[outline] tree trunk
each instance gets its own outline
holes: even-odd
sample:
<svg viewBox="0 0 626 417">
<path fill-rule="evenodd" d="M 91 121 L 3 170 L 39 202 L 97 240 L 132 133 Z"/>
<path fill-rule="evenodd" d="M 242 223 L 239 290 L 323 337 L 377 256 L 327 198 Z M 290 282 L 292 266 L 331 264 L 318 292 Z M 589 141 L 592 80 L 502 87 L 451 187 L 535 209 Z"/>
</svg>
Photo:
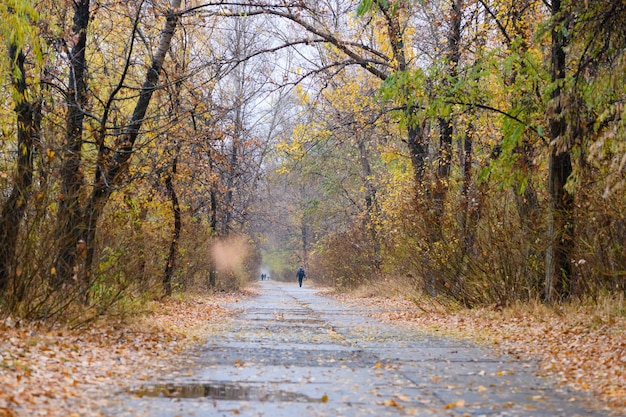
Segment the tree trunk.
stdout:
<svg viewBox="0 0 626 417">
<path fill-rule="evenodd" d="M 410 158 L 414 176 L 416 197 L 420 198 L 423 191 L 423 184 L 425 165 L 428 152 L 428 147 L 424 140 L 423 127 L 416 119 L 415 114 L 415 108 L 408 105 L 404 110 L 407 123 L 407 143 L 409 150 Z M 408 67 L 405 53 L 403 32 L 398 15 L 387 2 L 377 2 L 380 11 L 386 20 L 388 36 L 393 56 L 396 63 L 398 72 L 408 71 Z M 404 94 L 408 100 L 409 95 L 414 93 L 405 87 Z"/>
<path fill-rule="evenodd" d="M 217 235 L 217 222 L 218 217 L 217 213 L 218 209 L 218 197 L 217 199 L 218 189 L 217 185 L 213 179 L 210 185 L 210 225 L 212 233 L 214 237 Z M 215 256 L 211 253 L 210 258 L 208 283 L 210 288 L 215 288 L 217 283 L 217 274 Z M 213 155 L 209 155 L 209 168 L 212 173 L 214 169 Z"/>
<path fill-rule="evenodd" d="M 74 13 L 71 39 L 76 40 L 69 53 L 69 72 L 68 89 L 66 95 L 67 112 L 66 123 L 66 143 L 63 150 L 63 157 L 61 169 L 61 186 L 57 219 L 57 239 L 58 251 L 56 261 L 56 275 L 51 276 L 51 281 L 54 287 L 59 287 L 64 283 L 70 281 L 74 275 L 77 264 L 77 249 L 84 227 L 83 219 L 81 211 L 80 192 L 83 185 L 83 179 L 81 163 L 81 156 L 83 141 L 83 125 L 85 113 L 84 109 L 87 103 L 87 94 L 86 73 L 87 67 L 85 51 L 87 40 L 87 30 L 89 22 L 89 0 L 81 0 L 74 3 Z"/>
<path fill-rule="evenodd" d="M 376 196 L 377 191 L 375 186 L 372 181 L 372 172 L 367 153 L 366 144 L 361 135 L 357 133 L 357 145 L 359 150 L 360 156 L 361 174 L 364 182 L 365 190 L 365 197 L 367 214 L 366 223 L 366 227 L 369 231 L 373 246 L 374 266 L 379 273 L 382 265 L 381 248 L 381 243 L 378 235 L 377 224 L 379 217 L 379 208 Z"/>
<path fill-rule="evenodd" d="M 572 217 L 573 203 L 573 196 L 566 191 L 565 186 L 568 178 L 572 172 L 571 160 L 568 152 L 558 153 L 552 149 L 549 162 L 549 177 L 548 182 L 549 200 L 547 230 L 548 238 L 548 247 L 546 253 L 545 300 L 550 303 L 567 299 L 571 294 L 572 267 L 570 257 L 574 242 L 573 235 L 573 221 Z"/>
<path fill-rule="evenodd" d="M 463 178 L 461 190 L 461 216 L 460 227 L 462 235 L 463 254 L 465 259 L 465 255 L 473 256 L 473 250 L 475 239 L 475 234 L 477 225 L 480 215 L 480 197 L 473 183 L 472 176 L 473 146 L 473 133 L 474 129 L 471 123 L 466 130 L 463 146 L 463 157 L 461 161 L 462 173 Z"/>
<path fill-rule="evenodd" d="M 210 221 L 211 229 L 214 234 L 216 233 L 217 221 L 217 191 L 213 184 L 210 193 Z M 208 281 L 210 288 L 216 288 L 217 278 L 216 263 L 212 254 L 210 258 L 209 273 L 209 277 Z"/>
<path fill-rule="evenodd" d="M 221 226 L 221 236 L 227 236 L 230 232 L 234 209 L 234 202 L 233 204 L 234 197 L 236 178 L 238 174 L 238 159 L 239 135 L 240 129 L 236 127 L 235 132 L 236 130 L 235 136 L 233 139 L 232 148 L 227 173 L 227 179 L 226 183 L 227 189 L 224 198 L 223 210 L 225 211 L 223 224 Z M 235 124 L 240 127 L 240 124 L 236 120 Z M 240 114 L 238 110 L 236 114 Z"/>
<path fill-rule="evenodd" d="M 221 235 L 226 237 L 231 231 L 235 206 L 234 199 L 240 173 L 239 161 L 240 157 L 240 147 L 243 147 L 245 134 L 244 123 L 244 114 L 246 71 L 246 63 L 242 62 L 236 70 L 234 74 L 235 91 L 234 102 L 234 111 L 232 148 L 230 158 L 226 172 L 226 192 L 224 196 L 224 201 L 223 208 L 225 212 Z M 234 31 L 233 48 L 233 55 L 238 59 L 243 59 L 247 51 L 245 32 L 245 23 L 240 19 L 236 21 L 236 27 Z"/>
<path fill-rule="evenodd" d="M 309 232 L 309 228 L 305 218 L 303 216 L 302 222 L 300 226 L 301 236 L 302 263 L 306 266 L 308 266 L 309 254 L 309 243 L 308 238 Z"/>
<path fill-rule="evenodd" d="M 309 245 L 309 224 L 307 216 L 308 216 L 307 211 L 304 206 L 300 208 L 302 215 L 300 219 L 300 237 L 301 243 L 301 262 L 308 270 L 309 260 L 309 254 L 310 250 Z M 301 187 L 300 192 L 300 200 L 303 205 L 305 205 L 307 200 L 306 195 L 305 189 Z"/>
<path fill-rule="evenodd" d="M 441 117 L 439 120 L 439 129 L 440 141 L 438 155 L 438 164 L 435 190 L 433 194 L 433 200 L 434 224 L 439 226 L 438 234 L 441 235 L 440 226 L 440 221 L 445 211 L 444 206 L 445 200 L 449 186 L 449 180 L 451 168 L 452 154 L 453 120 L 449 117 Z M 460 47 L 462 15 L 463 0 L 451 0 L 451 3 L 448 21 L 450 25 L 447 38 L 446 65 L 445 77 L 442 84 L 446 87 L 449 87 L 450 83 L 455 81 L 458 76 L 458 67 L 460 59 Z"/>
<path fill-rule="evenodd" d="M 27 82 L 24 65 L 25 57 L 21 49 L 14 45 L 9 46 L 9 56 L 11 61 L 16 67 L 13 73 L 12 82 L 20 101 L 16 103 L 15 111 L 17 116 L 17 148 L 16 171 L 11 192 L 3 206 L 0 221 L 0 296 L 4 296 L 7 292 L 11 279 L 11 274 L 15 266 L 15 255 L 19 233 L 19 226 L 27 207 L 33 180 L 33 156 L 34 138 L 37 129 L 33 115 L 33 106 L 26 99 Z"/>
<path fill-rule="evenodd" d="M 172 290 L 171 284 L 175 263 L 177 249 L 182 227 L 181 212 L 179 202 L 175 188 L 173 184 L 173 176 L 176 174 L 177 168 L 178 153 L 181 147 L 179 147 L 173 161 L 172 170 L 166 179 L 166 188 L 171 199 L 174 218 L 174 227 L 170 244 L 168 259 L 166 264 L 165 273 L 163 280 L 164 292 L 166 296 L 171 296 Z"/>
<path fill-rule="evenodd" d="M 440 136 L 438 155 L 436 179 L 435 189 L 433 193 L 433 223 L 439 230 L 441 225 L 440 221 L 445 213 L 444 205 L 449 185 L 449 181 L 452 157 L 452 143 L 453 131 L 452 120 L 449 118 L 439 118 Z M 441 239 L 441 230 L 434 234 Z"/>
<path fill-rule="evenodd" d="M 416 190 L 420 190 L 423 183 L 425 168 L 425 164 L 428 151 L 428 147 L 424 140 L 422 126 L 414 126 L 410 125 L 407 130 L 407 139 L 411 163 L 413 170 L 414 179 Z"/>
<path fill-rule="evenodd" d="M 114 190 L 114 186 L 118 185 L 122 182 L 122 178 L 128 168 L 129 160 L 131 156 L 153 94 L 158 87 L 159 76 L 180 16 L 179 11 L 182 0 L 171 0 L 170 6 L 162 32 L 159 45 L 140 91 L 139 97 L 129 122 L 116 144 L 116 151 L 111 158 L 104 152 L 100 153 L 98 157 L 99 168 L 96 175 L 96 179 L 86 212 L 86 236 L 85 241 L 87 253 L 85 264 L 89 278 L 95 252 L 95 239 L 97 227 L 97 223 L 101 216 L 108 199 Z"/>
<path fill-rule="evenodd" d="M 542 213 L 537 193 L 532 176 L 532 171 L 531 151 L 528 142 L 524 141 L 523 145 L 516 148 L 513 152 L 518 152 L 519 156 L 520 168 L 525 172 L 527 182 L 522 193 L 520 193 L 520 185 L 518 180 L 513 186 L 513 191 L 521 229 L 524 239 L 524 247 L 520 249 L 525 260 L 540 259 L 542 249 L 538 248 L 536 245 L 541 233 L 540 229 L 542 218 Z M 535 297 L 543 292 L 541 271 L 534 267 L 535 262 L 523 262 L 523 273 L 526 278 L 528 293 L 528 297 Z"/>
<path fill-rule="evenodd" d="M 572 172 L 571 158 L 568 150 L 564 144 L 567 128 L 566 120 L 562 114 L 564 110 L 561 103 L 562 93 L 562 85 L 558 84 L 552 94 L 552 101 L 553 107 L 549 121 L 550 137 L 550 152 L 548 168 L 548 195 L 549 203 L 548 208 L 547 231 L 548 244 L 546 255 L 544 297 L 547 302 L 551 303 L 569 298 L 571 292 L 572 270 L 570 259 L 570 254 L 573 248 L 573 218 L 574 200 L 572 195 L 567 191 L 566 186 L 567 181 Z M 565 78 L 566 66 L 566 56 L 565 49 L 567 41 L 566 35 L 560 26 L 565 23 L 562 15 L 561 0 L 552 0 L 552 15 L 554 19 L 552 32 L 551 75 L 553 83 L 559 83 Z"/>
</svg>

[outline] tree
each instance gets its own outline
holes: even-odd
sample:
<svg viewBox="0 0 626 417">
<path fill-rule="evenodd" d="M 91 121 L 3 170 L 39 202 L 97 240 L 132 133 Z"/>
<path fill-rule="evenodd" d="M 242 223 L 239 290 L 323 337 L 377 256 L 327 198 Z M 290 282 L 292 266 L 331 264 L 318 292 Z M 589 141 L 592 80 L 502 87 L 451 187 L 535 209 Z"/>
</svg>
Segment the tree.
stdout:
<svg viewBox="0 0 626 417">
<path fill-rule="evenodd" d="M 87 63 L 86 59 L 87 39 L 87 32 L 90 20 L 90 0 L 81 0 L 73 4 L 74 12 L 72 29 L 69 37 L 68 56 L 69 65 L 68 88 L 65 94 L 67 108 L 66 123 L 66 142 L 63 150 L 61 172 L 61 186 L 59 201 L 57 234 L 58 250 L 56 270 L 52 273 L 52 284 L 58 288 L 64 283 L 69 283 L 74 275 L 77 279 L 78 270 L 76 269 L 83 259 L 78 259 L 78 249 L 84 233 L 84 221 L 81 204 L 81 192 L 83 185 L 83 169 L 82 164 L 84 121 L 88 103 L 87 90 Z"/>
<path fill-rule="evenodd" d="M 571 157 L 567 146 L 564 142 L 567 132 L 567 123 L 563 113 L 566 109 L 562 106 L 561 101 L 563 94 L 563 82 L 566 77 L 566 54 L 565 49 L 568 43 L 565 23 L 567 19 L 567 12 L 562 6 L 561 0 L 553 0 L 551 7 L 552 24 L 551 37 L 552 46 L 550 61 L 551 77 L 554 84 L 554 90 L 551 96 L 552 106 L 549 122 L 550 152 L 548 166 L 548 190 L 549 200 L 547 229 L 548 237 L 548 247 L 546 251 L 545 299 L 550 302 L 563 298 L 568 298 L 571 293 L 571 287 L 572 272 L 570 256 L 573 243 L 573 216 L 574 200 L 572 195 L 566 188 L 567 181 L 572 173 Z"/>
<path fill-rule="evenodd" d="M 453 121 L 450 117 L 440 116 L 438 119 L 440 140 L 437 159 L 438 163 L 436 178 L 436 186 L 433 194 L 434 212 L 435 219 L 442 218 L 444 210 L 444 201 L 449 185 L 451 166 L 453 153 L 452 146 L 454 127 Z M 450 88 L 450 84 L 456 85 L 459 69 L 459 62 L 461 58 L 461 31 L 463 0 L 451 0 L 450 5 L 449 16 L 445 19 L 449 24 L 446 46 L 445 55 L 442 65 L 444 69 L 444 78 L 441 82 L 445 88 Z"/>
<path fill-rule="evenodd" d="M 139 135 L 149 104 L 154 93 L 158 88 L 160 74 L 180 17 L 181 0 L 172 0 L 166 14 L 166 18 L 158 46 L 156 50 L 142 86 L 132 114 L 122 133 L 116 142 L 116 148 L 113 155 L 109 157 L 110 150 L 104 146 L 100 146 L 97 159 L 98 165 L 96 170 L 93 190 L 89 199 L 85 213 L 86 221 L 85 243 L 86 247 L 86 257 L 85 264 L 88 271 L 92 268 L 97 223 L 101 216 L 105 205 L 114 190 L 114 186 L 121 184 L 134 149 L 134 145 Z"/>
<path fill-rule="evenodd" d="M 18 243 L 19 229 L 28 206 L 33 178 L 36 139 L 39 131 L 41 105 L 36 96 L 35 87 L 27 83 L 26 56 L 25 49 L 29 47 L 26 42 L 30 41 L 35 60 L 41 60 L 41 48 L 31 23 L 38 17 L 29 2 L 16 2 L 7 4 L 7 10 L 1 10 L 5 16 L 10 17 L 0 24 L 0 36 L 7 41 L 8 51 L 8 68 L 11 79 L 11 89 L 16 119 L 17 142 L 16 147 L 15 170 L 9 196 L 2 205 L 0 221 L 0 295 L 6 295 L 12 276 L 17 277 L 15 266 L 15 254 Z"/>
</svg>

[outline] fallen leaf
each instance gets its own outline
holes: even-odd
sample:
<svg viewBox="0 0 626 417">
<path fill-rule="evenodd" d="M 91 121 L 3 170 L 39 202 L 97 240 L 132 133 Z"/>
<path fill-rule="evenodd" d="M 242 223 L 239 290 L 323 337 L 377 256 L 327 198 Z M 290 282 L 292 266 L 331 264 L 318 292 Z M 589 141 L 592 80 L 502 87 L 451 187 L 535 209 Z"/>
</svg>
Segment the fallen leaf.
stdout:
<svg viewBox="0 0 626 417">
<path fill-rule="evenodd" d="M 393 395 L 401 401 L 407 402 L 410 401 L 410 397 L 408 395 L 404 394 L 395 394 L 397 395 Z"/>
<path fill-rule="evenodd" d="M 395 407 L 399 409 L 402 409 L 403 407 L 402 405 L 398 403 L 394 400 L 392 399 L 388 399 L 390 400 L 385 400 L 381 402 L 377 402 L 377 404 L 386 406 L 391 407 Z"/>
<path fill-rule="evenodd" d="M 0 417 L 15 417 L 15 413 L 9 408 L 4 407 L 0 407 Z"/>
<path fill-rule="evenodd" d="M 444 409 L 449 409 L 457 407 L 464 407 L 465 405 L 465 401 L 464 399 L 460 399 L 460 400 L 446 404 L 444 407 Z"/>
</svg>

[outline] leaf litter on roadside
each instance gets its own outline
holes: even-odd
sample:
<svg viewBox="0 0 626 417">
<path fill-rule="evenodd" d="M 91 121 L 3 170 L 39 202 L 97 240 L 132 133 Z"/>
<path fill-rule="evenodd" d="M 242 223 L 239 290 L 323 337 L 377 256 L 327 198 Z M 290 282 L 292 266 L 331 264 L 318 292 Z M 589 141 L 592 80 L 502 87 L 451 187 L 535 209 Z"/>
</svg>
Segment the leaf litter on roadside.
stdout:
<svg viewBox="0 0 626 417">
<path fill-rule="evenodd" d="M 531 306 L 512 308 L 507 310 L 486 308 L 451 312 L 440 309 L 430 309 L 427 313 L 413 302 L 402 297 L 387 298 L 374 296 L 358 297 L 347 294 L 332 294 L 339 301 L 361 307 L 368 306 L 372 308 L 372 316 L 385 321 L 415 326 L 424 331 L 449 334 L 458 337 L 476 340 L 480 334 L 480 342 L 487 342 L 499 351 L 521 359 L 535 359 L 539 361 L 541 372 L 553 378 L 560 384 L 567 385 L 577 390 L 589 391 L 599 395 L 608 410 L 615 415 L 626 415 L 626 316 L 595 311 L 591 307 L 570 308 L 572 311 L 562 312 L 539 306 Z M 451 408 L 459 405 L 455 402 L 447 405 Z M 433 376 L 438 382 L 439 376 Z"/>
<path fill-rule="evenodd" d="M 219 306 L 224 301 L 231 301 L 232 295 L 222 295 L 217 298 L 195 296 L 182 301 L 172 299 L 157 303 L 149 317 L 142 317 L 127 323 L 110 319 L 79 330 L 71 330 L 61 327 L 50 329 L 42 324 L 23 324 L 17 328 L 10 320 L 0 324 L 0 417 L 60 416 L 83 417 L 99 416 L 98 406 L 106 396 L 138 381 L 156 379 L 159 375 L 183 373 L 192 363 L 184 363 L 180 353 L 204 340 L 207 336 L 208 323 L 218 321 L 229 312 Z"/>
</svg>

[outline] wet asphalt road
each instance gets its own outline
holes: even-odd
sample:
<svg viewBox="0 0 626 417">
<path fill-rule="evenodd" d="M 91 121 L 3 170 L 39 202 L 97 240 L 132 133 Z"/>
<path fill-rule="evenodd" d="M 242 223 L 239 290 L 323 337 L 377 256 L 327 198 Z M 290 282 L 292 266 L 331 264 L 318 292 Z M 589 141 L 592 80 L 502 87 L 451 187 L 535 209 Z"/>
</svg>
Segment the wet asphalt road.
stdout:
<svg viewBox="0 0 626 417">
<path fill-rule="evenodd" d="M 212 325 L 213 335 L 196 358 L 193 374 L 175 377 L 165 383 L 148 383 L 142 387 L 133 387 L 133 393 L 120 395 L 103 411 L 108 416 L 184 417 L 191 416 L 261 416 L 268 417 L 349 416 L 604 416 L 605 412 L 592 409 L 585 397 L 556 387 L 548 380 L 535 376 L 534 365 L 497 356 L 488 350 L 465 342 L 381 323 L 366 316 L 367 310 L 346 309 L 340 302 L 317 295 L 315 289 L 270 281 L 259 282 L 260 295 L 233 305 L 239 312 L 233 320 Z"/>
</svg>

